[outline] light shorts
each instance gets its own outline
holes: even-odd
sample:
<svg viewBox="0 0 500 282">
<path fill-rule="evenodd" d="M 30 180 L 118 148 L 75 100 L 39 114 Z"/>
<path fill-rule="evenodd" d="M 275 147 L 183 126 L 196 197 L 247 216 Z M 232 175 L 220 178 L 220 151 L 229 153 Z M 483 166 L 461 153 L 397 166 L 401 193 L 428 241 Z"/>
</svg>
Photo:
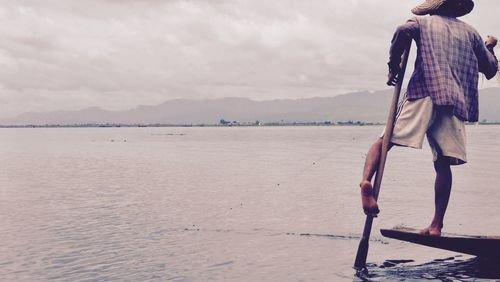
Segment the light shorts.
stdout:
<svg viewBox="0 0 500 282">
<path fill-rule="evenodd" d="M 426 134 L 433 154 L 433 160 L 436 161 L 440 155 L 450 157 L 450 165 L 458 165 L 466 163 L 466 137 L 464 121 L 460 120 L 454 115 L 451 107 L 441 106 L 434 105 L 430 97 L 423 98 L 411 101 L 407 99 L 406 94 L 399 107 L 392 137 L 391 142 L 396 145 L 421 149 Z"/>
</svg>

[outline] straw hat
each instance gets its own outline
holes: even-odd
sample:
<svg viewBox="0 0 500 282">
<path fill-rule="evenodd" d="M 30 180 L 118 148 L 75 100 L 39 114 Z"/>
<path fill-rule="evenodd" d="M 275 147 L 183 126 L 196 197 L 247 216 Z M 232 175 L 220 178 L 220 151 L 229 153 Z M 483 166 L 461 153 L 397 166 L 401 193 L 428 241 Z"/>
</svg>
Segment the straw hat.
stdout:
<svg viewBox="0 0 500 282">
<path fill-rule="evenodd" d="M 450 2 L 450 7 L 453 12 L 454 10 L 454 15 L 457 17 L 463 16 L 471 12 L 474 7 L 474 2 L 471 0 L 425 0 L 425 2 L 412 9 L 412 12 L 417 15 L 423 15 L 435 13 L 437 11 L 446 3 Z"/>
</svg>

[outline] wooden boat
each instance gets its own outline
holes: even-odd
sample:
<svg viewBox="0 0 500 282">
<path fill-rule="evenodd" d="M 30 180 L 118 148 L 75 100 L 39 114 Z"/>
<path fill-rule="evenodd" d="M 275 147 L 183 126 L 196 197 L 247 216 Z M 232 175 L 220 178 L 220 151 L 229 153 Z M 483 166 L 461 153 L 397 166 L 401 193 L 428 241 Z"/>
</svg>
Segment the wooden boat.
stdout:
<svg viewBox="0 0 500 282">
<path fill-rule="evenodd" d="M 382 235 L 386 237 L 431 247 L 461 253 L 482 257 L 499 259 L 500 254 L 500 236 L 475 236 L 451 234 L 443 233 L 441 237 L 432 236 L 420 234 L 420 230 L 409 228 L 397 228 L 393 229 L 381 229 Z"/>
</svg>

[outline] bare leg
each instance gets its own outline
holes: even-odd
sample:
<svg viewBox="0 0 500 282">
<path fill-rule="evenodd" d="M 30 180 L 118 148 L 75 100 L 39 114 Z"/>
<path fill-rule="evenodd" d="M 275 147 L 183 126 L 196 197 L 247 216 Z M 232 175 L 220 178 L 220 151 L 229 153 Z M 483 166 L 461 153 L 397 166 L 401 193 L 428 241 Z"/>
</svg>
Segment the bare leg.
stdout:
<svg viewBox="0 0 500 282">
<path fill-rule="evenodd" d="M 371 182 L 371 180 L 377 169 L 380 161 L 383 139 L 379 138 L 370 148 L 367 154 L 363 171 L 363 175 L 362 182 L 365 181 Z"/>
<path fill-rule="evenodd" d="M 376 201 L 373 194 L 373 187 L 371 181 L 378 167 L 380 160 L 383 140 L 384 139 L 380 138 L 371 146 L 367 154 L 365 163 L 363 173 L 362 179 L 360 183 L 361 193 L 362 206 L 365 214 L 375 216 L 379 213 L 379 209 Z"/>
<path fill-rule="evenodd" d="M 441 236 L 441 231 L 443 227 L 443 223 L 446 210 L 448 205 L 451 192 L 452 184 L 452 173 L 450 167 L 450 161 L 448 157 L 439 157 L 437 161 L 434 164 L 435 169 L 436 173 L 435 188 L 435 212 L 434 217 L 429 227 L 423 230 L 422 233 L 433 236 Z"/>
</svg>

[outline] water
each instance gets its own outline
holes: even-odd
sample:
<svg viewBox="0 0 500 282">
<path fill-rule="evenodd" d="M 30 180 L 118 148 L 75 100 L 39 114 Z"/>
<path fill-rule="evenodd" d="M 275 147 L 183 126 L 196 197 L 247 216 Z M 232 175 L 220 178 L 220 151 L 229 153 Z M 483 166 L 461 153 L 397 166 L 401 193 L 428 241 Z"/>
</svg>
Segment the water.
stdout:
<svg viewBox="0 0 500 282">
<path fill-rule="evenodd" d="M 0 281 L 345 281 L 355 280 L 352 265 L 364 222 L 357 188 L 366 150 L 383 128 L 379 127 L 255 127 L 251 128 L 110 128 L 0 129 L 0 243 Z M 369 255 L 368 280 L 381 281 L 408 280 L 456 280 L 471 281 L 482 278 L 500 278 L 496 269 L 471 257 L 382 238 L 377 230 L 397 226 L 425 227 L 430 221 L 433 210 L 433 172 L 430 149 L 420 150 L 394 148 L 389 157 L 380 198 L 381 214 L 374 224 Z M 454 189 L 445 224 L 446 232 L 488 235 L 500 235 L 499 193 L 496 179 L 500 164 L 500 126 L 468 126 L 469 164 L 454 169 Z"/>
</svg>

